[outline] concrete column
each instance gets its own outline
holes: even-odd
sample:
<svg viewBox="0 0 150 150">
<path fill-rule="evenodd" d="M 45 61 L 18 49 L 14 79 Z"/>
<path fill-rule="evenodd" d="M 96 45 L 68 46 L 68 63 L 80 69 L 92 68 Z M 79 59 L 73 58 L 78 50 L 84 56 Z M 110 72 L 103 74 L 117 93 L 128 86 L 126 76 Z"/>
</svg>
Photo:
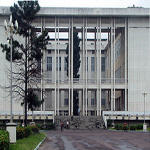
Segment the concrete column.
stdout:
<svg viewBox="0 0 150 150">
<path fill-rule="evenodd" d="M 101 109 L 102 111 L 101 106 L 101 95 L 102 91 L 101 86 L 101 77 L 102 79 L 101 74 L 101 19 L 100 17 L 99 24 L 99 51 L 98 49 L 99 55 L 98 54 L 99 58 L 99 113 L 101 116 Z"/>
<path fill-rule="evenodd" d="M 114 107 L 113 105 L 114 110 L 113 108 L 114 112 L 115 110 L 115 19 L 114 17 L 113 24 L 113 100 L 114 98 L 113 103 Z"/>
<path fill-rule="evenodd" d="M 88 114 L 88 99 L 87 94 L 88 96 L 87 85 L 87 19 L 86 17 L 86 21 L 85 24 L 86 22 L 85 29 L 85 84 L 86 82 L 85 87 L 85 93 L 86 107 L 86 117 Z"/>
<path fill-rule="evenodd" d="M 73 18 L 72 16 L 71 25 L 71 89 L 72 87 L 71 94 L 71 115 L 73 115 Z"/>
<path fill-rule="evenodd" d="M 58 97 L 57 102 L 58 100 L 57 105 L 58 103 L 57 113 L 59 117 L 59 113 L 60 101 L 60 97 L 59 84 L 60 83 L 59 79 L 60 81 L 59 77 L 59 73 L 60 73 L 59 69 L 60 65 L 59 54 L 59 17 L 58 19 L 58 26 L 57 39 L 58 43 L 57 46 L 57 53 L 58 51 L 57 55 L 58 61 L 57 59 L 58 63 L 57 61 L 58 65 L 58 73 L 57 71 L 58 79 L 58 84 L 57 82 L 58 88 L 57 86 L 58 92 Z"/>
<path fill-rule="evenodd" d="M 45 75 L 44 77 L 45 73 L 46 70 L 44 66 L 47 66 L 45 65 L 46 63 L 46 52 L 44 48 L 43 53 L 43 55 L 42 66 L 43 64 L 42 68 L 43 76 L 42 74 L 43 84 L 43 92 L 44 96 L 43 94 L 44 101 L 43 108 L 44 112 L 46 111 L 46 107 L 45 104 L 46 106 L 45 100 L 46 96 L 45 83 L 46 85 L 45 79 Z M 45 30 L 45 18 L 43 18 L 43 27 Z"/>
<path fill-rule="evenodd" d="M 97 17 L 97 24 L 95 30 L 96 28 L 95 35 L 95 40 L 96 48 L 95 46 L 96 56 L 96 61 L 95 59 L 96 63 L 96 84 L 97 88 L 96 92 L 97 104 L 97 116 L 99 116 L 100 101 L 99 99 L 100 99 L 99 95 L 100 97 L 99 88 L 99 82 L 100 78 L 98 77 L 100 77 L 99 72 L 100 74 L 100 70 L 98 69 L 100 69 L 100 65 L 98 64 L 100 64 L 99 59 L 99 22 Z"/>
<path fill-rule="evenodd" d="M 83 70 L 82 68 L 83 74 L 83 88 L 82 92 L 83 98 L 82 96 L 83 100 L 83 116 L 85 116 L 85 20 L 83 17 L 83 47 L 82 51 L 83 57 L 82 56 L 83 66 Z"/>
<path fill-rule="evenodd" d="M 112 112 L 114 110 L 113 105 L 114 107 L 113 102 L 113 95 L 114 97 L 113 92 L 113 86 L 114 82 L 113 84 L 114 79 L 113 74 L 114 71 L 112 70 L 114 69 L 113 62 L 114 62 L 113 57 L 113 21 L 111 18 L 111 25 L 110 38 L 111 46 L 110 47 L 111 59 L 110 57 L 111 61 L 111 69 L 110 67 L 111 71 L 110 73 L 111 77 L 111 110 Z"/>
<path fill-rule="evenodd" d="M 55 92 L 54 93 L 55 97 L 54 95 L 55 99 L 55 106 L 54 113 L 56 117 L 57 113 L 57 110 L 56 112 L 57 106 L 57 102 L 56 91 L 57 93 L 56 86 L 56 79 L 57 81 L 56 76 L 56 53 L 57 55 L 56 50 L 56 43 L 57 45 L 56 36 L 56 26 L 57 28 L 56 23 L 56 16 L 55 19 L 55 60 L 54 64 L 55 78 Z"/>
<path fill-rule="evenodd" d="M 125 111 L 129 110 L 126 108 L 128 108 L 127 104 L 128 106 L 127 101 L 128 96 L 127 93 L 128 84 L 127 82 L 127 78 L 128 70 L 127 72 L 128 68 L 127 64 L 128 60 L 128 55 L 127 57 L 128 53 L 127 42 L 128 39 L 127 38 L 128 33 L 127 35 L 128 24 L 128 20 L 127 19 L 129 18 L 125 18 L 125 33 L 124 31 L 125 37 Z"/>
<path fill-rule="evenodd" d="M 70 17 L 69 19 L 69 29 L 68 38 L 69 40 L 68 47 L 69 45 L 68 50 L 68 57 L 69 55 L 68 60 L 68 74 L 69 82 L 68 80 L 69 84 L 68 82 L 69 86 L 69 90 L 68 88 L 69 92 L 68 91 L 69 95 L 69 117 L 71 114 L 71 98 L 70 94 L 71 94 L 70 90 L 71 84 L 70 85 L 71 81 L 70 76 L 71 78 L 70 74 L 71 70 L 70 64 L 71 56 L 70 58 L 71 54 L 70 48 L 71 46 L 70 45 L 71 39 L 70 35 L 71 37 L 71 31 L 70 30 L 71 26 L 70 21 Z"/>
</svg>

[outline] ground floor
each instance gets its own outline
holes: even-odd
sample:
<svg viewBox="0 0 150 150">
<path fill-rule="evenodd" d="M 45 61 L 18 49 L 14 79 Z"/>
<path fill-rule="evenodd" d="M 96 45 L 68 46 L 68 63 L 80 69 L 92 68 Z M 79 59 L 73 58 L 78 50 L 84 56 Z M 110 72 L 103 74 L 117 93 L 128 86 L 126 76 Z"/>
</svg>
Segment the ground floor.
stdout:
<svg viewBox="0 0 150 150">
<path fill-rule="evenodd" d="M 55 115 L 60 116 L 73 116 L 71 115 L 78 116 L 98 116 L 102 114 L 102 111 L 125 111 L 126 106 L 125 105 L 125 97 L 125 89 L 115 89 L 115 92 L 114 89 L 93 89 L 87 88 L 89 89 L 55 89 L 45 89 L 43 93 L 41 95 L 41 91 L 37 92 L 41 100 L 42 99 L 44 98 L 44 102 L 42 108 L 40 109 L 48 111 L 54 111 Z M 40 97 L 43 96 L 43 98 Z"/>
<path fill-rule="evenodd" d="M 149 150 L 150 146 L 150 133 L 127 132 L 113 131 L 105 130 L 101 129 L 97 130 L 64 130 L 62 133 L 59 128 L 58 130 L 46 132 L 47 137 L 44 143 L 40 146 L 39 150 L 87 150 Z"/>
</svg>

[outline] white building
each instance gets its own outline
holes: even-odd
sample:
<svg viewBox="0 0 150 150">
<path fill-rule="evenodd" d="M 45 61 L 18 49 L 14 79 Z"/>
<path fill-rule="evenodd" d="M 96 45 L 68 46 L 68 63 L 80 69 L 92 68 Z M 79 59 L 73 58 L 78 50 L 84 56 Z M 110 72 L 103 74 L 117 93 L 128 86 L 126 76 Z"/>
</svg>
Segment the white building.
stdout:
<svg viewBox="0 0 150 150">
<path fill-rule="evenodd" d="M 150 24 L 149 20 L 150 14 L 150 9 L 144 8 L 41 8 L 41 9 L 34 23 L 37 28 L 37 32 L 40 32 L 42 27 L 46 28 L 49 31 L 50 39 L 47 49 L 44 53 L 42 66 L 43 70 L 42 74 L 43 76 L 39 83 L 39 88 L 44 90 L 45 100 L 44 104 L 41 110 L 53 110 L 56 115 L 73 115 L 73 90 L 78 90 L 79 94 L 79 106 L 78 111 L 80 111 L 80 115 L 95 115 L 99 116 L 103 110 L 138 112 L 144 112 L 144 98 L 142 94 L 144 92 L 150 93 L 150 52 L 149 48 L 150 34 Z M 66 48 L 69 44 L 69 58 L 73 57 L 72 49 L 73 51 L 73 27 L 75 27 L 78 31 L 80 39 L 80 55 L 81 61 L 79 73 L 81 78 L 77 79 L 73 79 L 73 60 L 70 58 L 69 68 L 69 76 L 67 76 L 65 57 L 66 57 Z M 10 104 L 8 94 L 3 87 L 8 84 L 7 71 L 9 67 L 9 63 L 5 59 L 4 54 L 0 50 L 0 73 L 1 71 L 0 78 L 1 87 L 0 108 L 1 112 L 9 112 Z M 3 24 L 5 18 L 9 18 L 9 8 L 5 7 L 0 7 L 0 30 L 1 32 L 0 43 L 6 42 L 6 37 Z M 13 110 L 17 112 L 23 111 L 19 101 L 14 101 Z M 150 94 L 147 94 L 145 104 L 146 108 L 146 112 L 150 112 Z M 38 96 L 42 95 L 40 92 Z"/>
</svg>

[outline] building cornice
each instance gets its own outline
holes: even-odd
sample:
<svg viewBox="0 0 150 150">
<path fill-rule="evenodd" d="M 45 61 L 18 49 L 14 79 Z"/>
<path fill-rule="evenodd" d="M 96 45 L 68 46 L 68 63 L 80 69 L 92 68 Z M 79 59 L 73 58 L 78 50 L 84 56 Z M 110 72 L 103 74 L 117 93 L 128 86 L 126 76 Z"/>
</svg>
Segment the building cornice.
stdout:
<svg viewBox="0 0 150 150">
<path fill-rule="evenodd" d="M 38 15 L 39 16 L 99 16 L 106 17 L 104 16 L 111 17 L 145 17 L 149 17 L 150 15 L 150 8 L 73 8 L 55 7 L 42 7 L 39 12 Z M 10 15 L 10 12 L 9 7 L 2 7 L 1 5 L 0 10 L 0 15 Z"/>
</svg>

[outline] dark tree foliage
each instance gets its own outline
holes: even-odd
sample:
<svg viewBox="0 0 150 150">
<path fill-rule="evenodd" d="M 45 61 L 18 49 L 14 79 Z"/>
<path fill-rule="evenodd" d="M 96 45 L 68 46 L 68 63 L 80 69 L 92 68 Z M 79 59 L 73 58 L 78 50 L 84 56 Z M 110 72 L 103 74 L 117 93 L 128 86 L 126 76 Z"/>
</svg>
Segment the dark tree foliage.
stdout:
<svg viewBox="0 0 150 150">
<path fill-rule="evenodd" d="M 19 38 L 13 39 L 12 46 L 13 59 L 13 63 L 15 66 L 15 70 L 13 70 L 13 92 L 20 100 L 20 96 L 22 98 L 25 109 L 25 127 L 27 124 L 27 105 L 29 105 L 32 109 L 31 105 L 35 103 L 32 101 L 37 99 L 36 98 L 32 99 L 34 98 L 29 99 L 33 87 L 33 83 L 37 83 L 37 78 L 40 78 L 39 64 L 40 64 L 42 56 L 42 50 L 46 49 L 46 45 L 47 45 L 49 39 L 48 34 L 48 32 L 43 30 L 42 34 L 37 34 L 35 28 L 32 24 L 34 20 L 36 17 L 37 12 L 40 10 L 40 5 L 39 7 L 38 1 L 17 1 L 19 2 L 12 7 L 10 7 L 10 10 L 12 14 L 12 18 L 13 24 L 17 19 L 19 28 L 17 29 L 17 33 L 16 33 Z M 2 51 L 6 53 L 6 58 L 9 62 L 10 60 L 10 45 L 8 44 L 1 44 L 2 50 Z M 32 95 L 33 96 L 33 92 Z"/>
<path fill-rule="evenodd" d="M 38 98 L 38 97 L 33 90 L 34 89 L 28 89 L 27 101 L 28 103 L 28 109 L 32 111 L 39 107 L 40 107 L 43 102 L 44 101 L 40 101 Z"/>
<path fill-rule="evenodd" d="M 78 78 L 81 76 L 78 74 L 79 70 L 81 61 L 80 60 L 80 46 L 79 48 L 80 40 L 78 35 L 78 31 L 77 33 L 75 26 L 73 29 L 73 78 L 79 79 Z M 78 92 L 79 91 L 75 90 L 73 92 L 73 115 L 78 116 L 76 115 L 80 115 L 78 113 L 79 107 L 79 103 Z M 68 53 L 69 55 L 69 47 L 68 45 L 66 50 L 67 58 L 66 56 L 67 68 L 67 77 L 68 75 L 68 67 L 69 61 L 68 57 L 69 59 Z"/>
</svg>

